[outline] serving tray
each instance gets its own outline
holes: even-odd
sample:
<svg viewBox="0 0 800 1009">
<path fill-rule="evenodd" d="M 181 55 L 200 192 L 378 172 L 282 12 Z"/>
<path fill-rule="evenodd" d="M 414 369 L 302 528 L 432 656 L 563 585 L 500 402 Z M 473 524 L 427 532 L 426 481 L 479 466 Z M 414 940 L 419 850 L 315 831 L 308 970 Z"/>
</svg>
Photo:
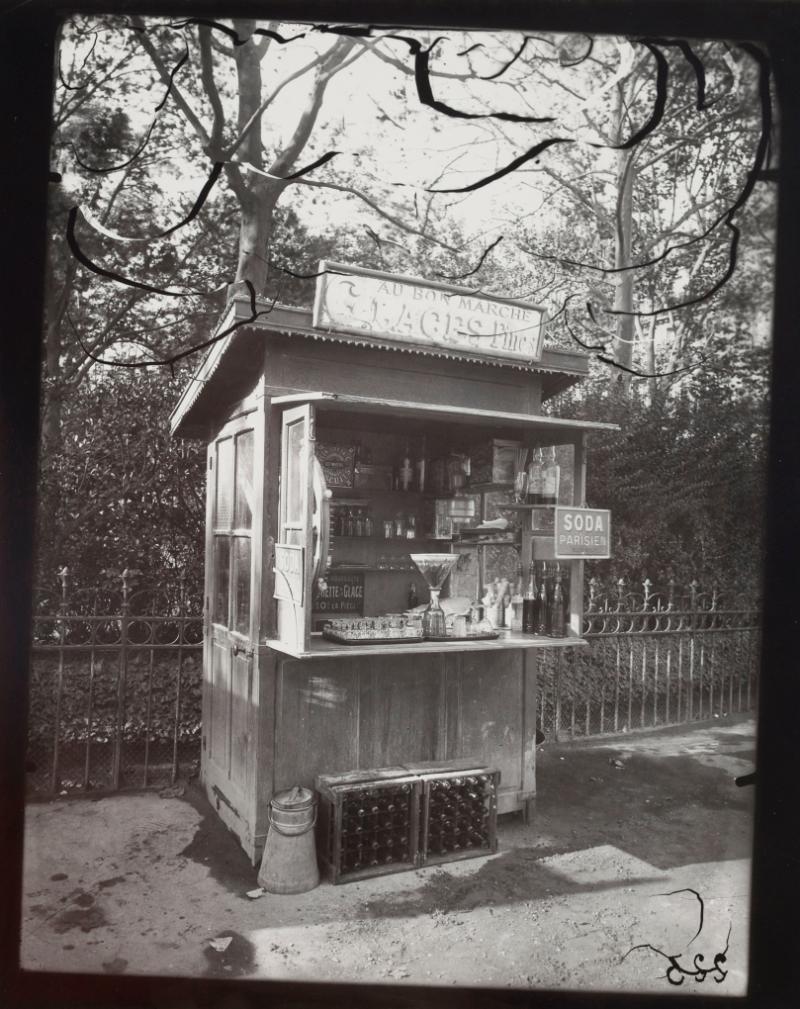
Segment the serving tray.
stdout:
<svg viewBox="0 0 800 1009">
<path fill-rule="evenodd" d="M 435 635 L 426 635 L 424 640 L 437 642 L 460 641 L 494 640 L 500 637 L 499 632 L 494 631 L 492 632 L 485 632 L 461 636 L 447 635 L 443 636 Z"/>
<path fill-rule="evenodd" d="M 422 635 L 407 635 L 400 637 L 365 637 L 353 638 L 330 631 L 322 630 L 322 637 L 335 643 L 353 646 L 364 645 L 375 645 L 415 643 L 419 643 L 425 640 Z"/>
</svg>

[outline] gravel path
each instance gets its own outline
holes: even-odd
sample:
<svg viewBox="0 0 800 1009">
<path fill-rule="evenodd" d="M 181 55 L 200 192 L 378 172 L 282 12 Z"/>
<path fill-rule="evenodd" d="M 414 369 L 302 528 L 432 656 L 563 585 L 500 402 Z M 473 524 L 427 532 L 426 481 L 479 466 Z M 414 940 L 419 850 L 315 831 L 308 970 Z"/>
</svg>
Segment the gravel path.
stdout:
<svg viewBox="0 0 800 1009">
<path fill-rule="evenodd" d="M 189 786 L 182 797 L 161 798 L 152 793 L 30 805 L 26 818 L 22 966 L 34 970 L 264 978 L 587 990 L 677 992 L 734 995 L 746 992 L 752 789 L 735 788 L 733 777 L 753 769 L 754 721 L 724 719 L 712 725 L 539 749 L 537 814 L 527 827 L 517 815 L 501 819 L 497 855 L 335 887 L 327 883 L 305 895 L 248 897 L 257 873 L 197 790 Z M 677 987 L 664 977 L 672 954 L 687 971 L 700 952 L 707 967 L 727 947 L 724 979 L 710 972 L 701 985 L 690 975 Z M 699 923 L 700 899 L 704 915 L 703 932 L 692 941 Z"/>
</svg>

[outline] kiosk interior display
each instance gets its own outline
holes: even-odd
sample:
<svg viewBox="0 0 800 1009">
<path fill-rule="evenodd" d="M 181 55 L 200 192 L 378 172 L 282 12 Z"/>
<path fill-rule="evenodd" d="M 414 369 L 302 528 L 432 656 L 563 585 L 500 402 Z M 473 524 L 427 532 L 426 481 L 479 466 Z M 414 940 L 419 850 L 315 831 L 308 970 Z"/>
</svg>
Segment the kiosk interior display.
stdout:
<svg viewBox="0 0 800 1009">
<path fill-rule="evenodd" d="M 264 846 L 271 796 L 296 785 L 312 788 L 318 776 L 428 761 L 467 760 L 498 770 L 497 812 L 530 811 L 535 791 L 536 672 L 540 649 L 581 647 L 584 557 L 609 555 L 608 515 L 585 507 L 587 434 L 616 426 L 543 414 L 543 403 L 588 374 L 586 354 L 544 347 L 545 313 L 534 306 L 417 280 L 323 262 L 314 312 L 231 299 L 210 350 L 173 411 L 172 432 L 208 442 L 202 778 L 210 800 L 255 862 Z"/>
</svg>

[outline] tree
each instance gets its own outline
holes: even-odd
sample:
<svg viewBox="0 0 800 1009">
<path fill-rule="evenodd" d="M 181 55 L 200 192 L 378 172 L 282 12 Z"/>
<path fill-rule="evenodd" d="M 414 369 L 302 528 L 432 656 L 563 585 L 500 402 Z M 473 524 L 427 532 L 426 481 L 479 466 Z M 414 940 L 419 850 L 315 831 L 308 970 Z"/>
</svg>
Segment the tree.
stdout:
<svg viewBox="0 0 800 1009">
<path fill-rule="evenodd" d="M 539 52 L 525 59 L 525 80 L 560 95 L 561 116 L 581 117 L 583 143 L 554 147 L 546 160 L 519 168 L 542 203 L 557 204 L 570 219 L 570 232 L 531 230 L 520 242 L 534 276 L 541 277 L 546 294 L 559 294 L 555 318 L 565 342 L 584 345 L 617 365 L 625 388 L 636 373 L 650 375 L 651 396 L 706 359 L 704 344 L 709 325 L 727 325 L 736 289 L 748 283 L 753 263 L 772 259 L 774 201 L 760 193 L 756 182 L 770 136 L 770 109 L 758 95 L 769 69 L 757 51 L 718 43 L 635 43 L 622 39 L 606 39 L 594 45 L 565 80 L 563 67 L 569 52 L 547 59 Z M 749 314 L 769 316 L 769 284 Z M 483 128 L 508 135 L 508 126 L 492 122 Z M 741 243 L 733 220 L 740 221 Z"/>
<path fill-rule="evenodd" d="M 648 402 L 680 427 L 676 399 L 701 395 L 693 373 L 701 363 L 734 388 L 749 363 L 748 317 L 766 312 L 770 280 L 758 266 L 771 243 L 771 201 L 756 188 L 740 196 L 765 157 L 760 145 L 766 114 L 752 99 L 764 71 L 751 48 L 560 37 L 450 33 L 229 21 L 146 21 L 134 18 L 90 22 L 77 17 L 65 31 L 63 113 L 55 134 L 65 184 L 54 202 L 54 234 L 68 237 L 56 252 L 48 360 L 48 428 L 54 435 L 90 403 L 84 388 L 100 357 L 128 368 L 168 361 L 178 381 L 197 349 L 207 346 L 213 320 L 232 291 L 245 292 L 263 314 L 275 300 L 308 306 L 318 258 L 337 259 L 469 285 L 544 302 L 552 316 L 551 341 L 586 347 L 625 374 L 649 373 Z M 730 280 L 719 284 L 730 264 L 730 210 L 745 233 Z M 609 400 L 606 364 L 591 387 L 599 401 Z M 350 83 L 350 71 L 375 83 L 368 98 Z M 644 403 L 633 379 L 632 411 Z M 67 458 L 54 437 L 50 459 Z M 152 392 L 164 408 L 161 374 Z M 669 309 L 689 297 L 699 308 Z"/>
</svg>

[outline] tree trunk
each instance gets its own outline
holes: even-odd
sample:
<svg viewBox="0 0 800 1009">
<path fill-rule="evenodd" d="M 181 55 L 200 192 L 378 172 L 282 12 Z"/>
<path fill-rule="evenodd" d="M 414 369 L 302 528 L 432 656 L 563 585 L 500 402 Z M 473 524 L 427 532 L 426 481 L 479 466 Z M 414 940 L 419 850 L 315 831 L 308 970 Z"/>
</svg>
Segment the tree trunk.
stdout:
<svg viewBox="0 0 800 1009">
<path fill-rule="evenodd" d="M 631 152 L 621 151 L 618 156 L 618 199 L 615 234 L 615 269 L 631 266 L 631 246 L 633 191 L 633 169 Z M 633 361 L 634 317 L 630 315 L 618 315 L 616 319 L 616 337 L 614 343 L 614 359 L 624 368 L 632 368 Z M 613 307 L 616 311 L 631 312 L 633 305 L 633 271 L 618 273 Z M 630 383 L 631 374 L 621 370 L 620 379 L 626 390 Z"/>
<path fill-rule="evenodd" d="M 621 150 L 617 152 L 617 202 L 615 218 L 615 250 L 614 265 L 617 269 L 631 266 L 633 188 L 634 178 L 633 151 Z M 616 334 L 614 342 L 614 359 L 621 367 L 618 378 L 622 388 L 627 392 L 630 386 L 631 374 L 623 369 L 632 368 L 633 358 L 634 321 L 633 315 L 617 315 L 616 320 Z M 613 307 L 617 311 L 631 313 L 633 304 L 633 270 L 616 274 L 616 287 Z M 624 129 L 623 84 L 618 89 L 617 116 L 617 143 L 621 142 Z"/>
<path fill-rule="evenodd" d="M 645 346 L 645 371 L 648 375 L 649 403 L 651 409 L 655 409 L 658 403 L 660 390 L 658 377 L 655 377 L 656 367 L 655 339 L 656 329 L 656 322 L 654 317 L 648 320 L 646 336 L 644 336 Z"/>
<path fill-rule="evenodd" d="M 265 296 L 269 276 L 269 244 L 272 231 L 274 214 L 277 203 L 285 184 L 275 183 L 258 178 L 240 201 L 241 213 L 239 239 L 239 251 L 236 276 L 237 286 L 247 280 L 252 284 L 257 296 Z"/>
</svg>

